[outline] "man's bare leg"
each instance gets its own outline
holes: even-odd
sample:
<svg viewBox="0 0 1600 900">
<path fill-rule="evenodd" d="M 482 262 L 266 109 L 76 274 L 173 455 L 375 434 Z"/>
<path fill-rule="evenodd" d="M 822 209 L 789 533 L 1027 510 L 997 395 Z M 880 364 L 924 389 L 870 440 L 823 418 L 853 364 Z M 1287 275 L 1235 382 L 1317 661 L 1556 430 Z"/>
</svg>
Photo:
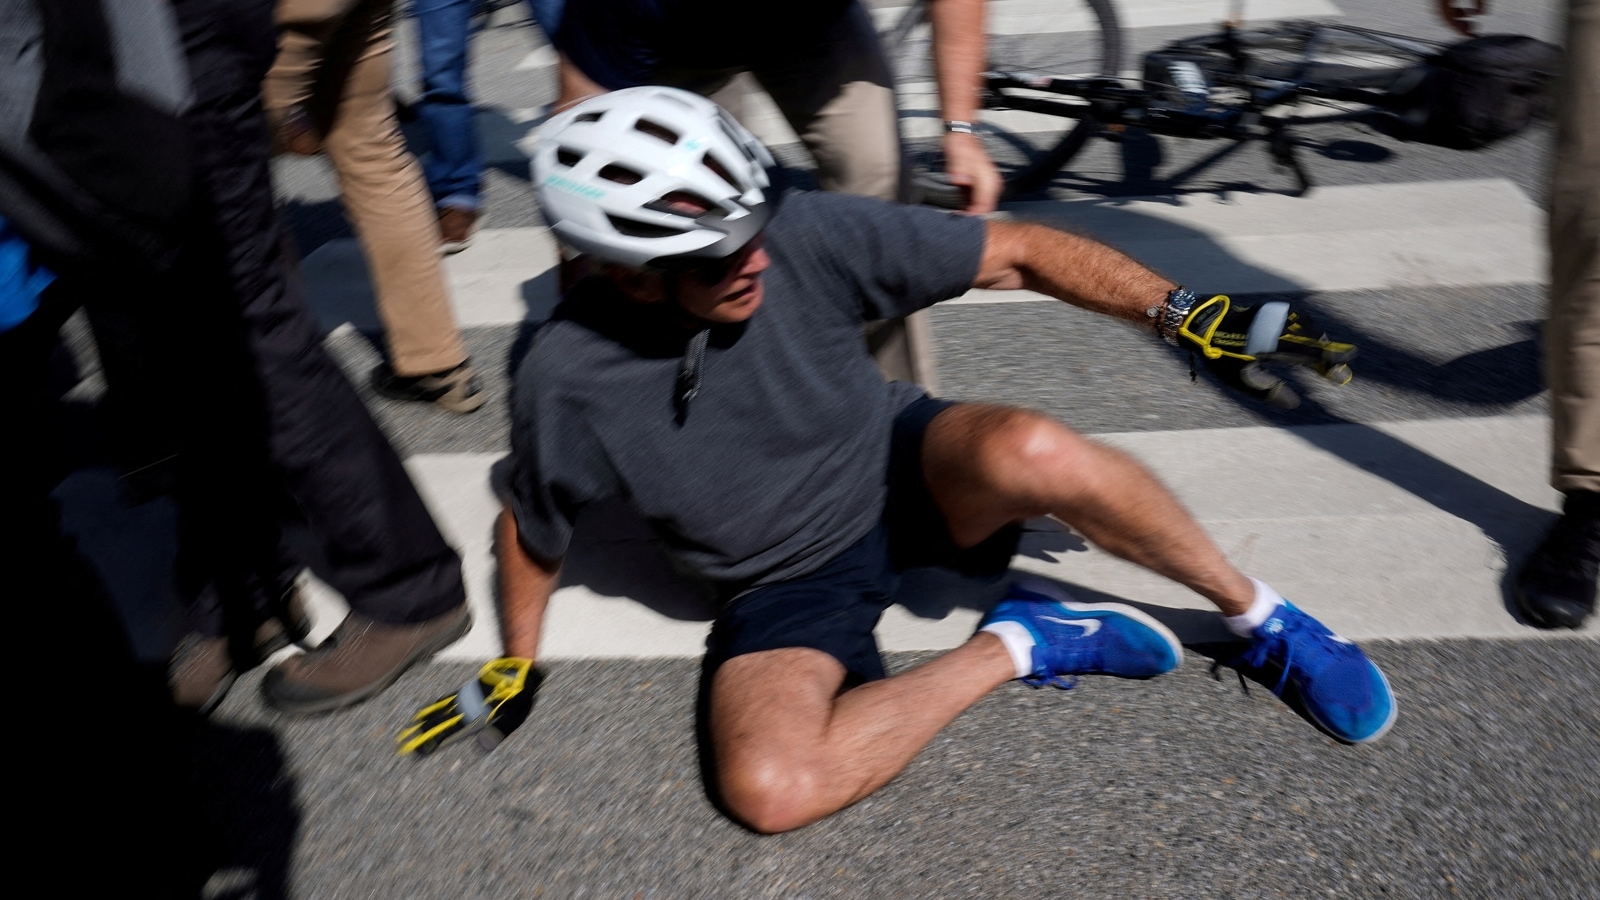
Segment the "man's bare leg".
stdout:
<svg viewBox="0 0 1600 900">
<path fill-rule="evenodd" d="M 871 794 L 896 776 L 942 728 L 978 699 L 1016 675 L 1010 656 L 995 636 L 981 632 L 956 649 L 913 669 L 839 693 L 847 671 L 833 656 L 810 648 L 778 649 L 737 656 L 722 664 L 713 677 L 708 722 L 722 802 L 732 816 L 758 832 L 775 833 L 808 825 Z"/>
<path fill-rule="evenodd" d="M 736 657 L 723 664 L 713 678 L 710 728 L 721 793 L 730 813 L 757 831 L 778 832 L 809 824 L 867 796 L 898 774 L 935 734 L 980 697 L 1016 675 L 1016 665 L 997 637 L 982 631 L 960 647 L 916 669 L 839 693 L 846 672 L 840 662 L 817 650 L 797 648 L 767 651 Z M 1048 417 L 1016 408 L 964 404 L 947 409 L 933 420 L 924 437 L 923 462 L 928 483 L 958 546 L 973 546 L 1007 523 L 1045 514 L 1056 515 L 1106 550 L 1194 588 L 1231 616 L 1247 611 L 1256 595 L 1253 583 L 1230 565 L 1181 504 L 1146 470 L 1124 454 L 1081 437 Z"/>
<path fill-rule="evenodd" d="M 1049 513 L 1072 525 L 1100 547 L 1187 586 L 1206 597 L 1226 615 L 1229 629 L 1250 641 L 1249 650 L 1228 664 L 1273 686 L 1276 694 L 1291 686 L 1307 716 L 1329 734 L 1350 744 L 1377 740 L 1393 725 L 1398 710 L 1386 678 L 1358 647 L 1233 567 L 1171 494 L 1130 457 L 1081 437 L 1048 417 L 1015 408 L 961 404 L 941 412 L 930 424 L 924 436 L 923 463 L 929 487 L 959 545 L 972 545 L 1007 521 Z M 1008 641 L 1022 666 L 1023 636 L 1008 631 Z"/>
<path fill-rule="evenodd" d="M 929 487 L 958 546 L 973 546 L 1007 523 L 1050 514 L 1075 528 L 1098 547 L 1192 588 L 1229 616 L 1248 611 L 1256 595 L 1253 583 L 1229 563 L 1189 513 L 1156 478 L 1128 455 L 1088 440 L 1046 416 L 1017 408 L 963 403 L 941 412 L 929 425 L 923 443 L 923 464 Z"/>
</svg>

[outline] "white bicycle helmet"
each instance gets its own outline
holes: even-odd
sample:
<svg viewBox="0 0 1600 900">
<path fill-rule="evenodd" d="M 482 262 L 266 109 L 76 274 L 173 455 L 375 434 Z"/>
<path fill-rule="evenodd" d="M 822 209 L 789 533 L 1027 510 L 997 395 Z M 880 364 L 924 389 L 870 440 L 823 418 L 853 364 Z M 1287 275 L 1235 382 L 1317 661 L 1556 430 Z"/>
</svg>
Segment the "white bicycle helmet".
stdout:
<svg viewBox="0 0 1600 900">
<path fill-rule="evenodd" d="M 687 91 L 668 87 L 648 86 L 619 90 L 587 99 L 544 123 L 530 152 L 533 181 L 545 217 L 557 238 L 576 251 L 619 264 L 638 267 L 672 258 L 717 259 L 729 256 L 757 235 L 770 219 L 773 204 L 766 195 L 771 156 L 758 140 L 710 100 Z"/>
</svg>

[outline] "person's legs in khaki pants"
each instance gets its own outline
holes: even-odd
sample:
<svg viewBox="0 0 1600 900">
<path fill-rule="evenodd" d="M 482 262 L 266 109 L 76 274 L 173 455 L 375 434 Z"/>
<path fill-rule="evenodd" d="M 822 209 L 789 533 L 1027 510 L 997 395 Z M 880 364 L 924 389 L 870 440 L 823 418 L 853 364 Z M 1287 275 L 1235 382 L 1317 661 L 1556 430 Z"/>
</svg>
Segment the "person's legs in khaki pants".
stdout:
<svg viewBox="0 0 1600 900">
<path fill-rule="evenodd" d="M 1549 222 L 1551 257 L 1550 313 L 1545 332 L 1545 369 L 1550 392 L 1552 427 L 1552 485 L 1565 494 L 1564 515 L 1520 573 L 1516 585 L 1517 601 L 1530 620 L 1539 625 L 1577 627 L 1593 612 L 1600 555 L 1600 0 L 1569 0 L 1565 73 L 1560 86 Z"/>
<path fill-rule="evenodd" d="M 1600 1 L 1573 0 L 1569 14 L 1568 69 L 1562 89 L 1552 183 L 1550 217 L 1551 262 L 1550 315 L 1546 331 L 1547 375 L 1552 395 L 1552 416 L 1554 428 L 1552 482 L 1558 490 L 1600 491 Z"/>
<path fill-rule="evenodd" d="M 300 107 L 323 137 L 323 146 L 336 170 L 344 206 L 366 254 L 379 313 L 385 326 L 393 375 L 405 378 L 447 372 L 463 365 L 467 358 L 452 312 L 437 250 L 439 238 L 432 203 L 419 163 L 404 145 L 390 91 L 391 0 L 281 0 L 277 9 L 281 33 L 278 57 L 263 87 L 269 118 L 281 121 L 289 110 Z M 440 404 L 461 411 L 481 405 L 482 397 L 438 398 Z M 462 378 L 461 389 L 471 392 Z"/>
<path fill-rule="evenodd" d="M 903 201 L 909 200 L 899 135 L 892 76 L 867 12 L 858 4 L 852 5 L 828 35 L 823 45 L 791 58 L 777 59 L 753 69 L 752 74 L 769 94 L 816 161 L 818 182 L 821 189 Z M 931 392 L 938 390 L 926 311 L 907 318 L 876 324 L 868 330 L 868 340 L 880 368 L 887 378 L 916 382 Z"/>
</svg>

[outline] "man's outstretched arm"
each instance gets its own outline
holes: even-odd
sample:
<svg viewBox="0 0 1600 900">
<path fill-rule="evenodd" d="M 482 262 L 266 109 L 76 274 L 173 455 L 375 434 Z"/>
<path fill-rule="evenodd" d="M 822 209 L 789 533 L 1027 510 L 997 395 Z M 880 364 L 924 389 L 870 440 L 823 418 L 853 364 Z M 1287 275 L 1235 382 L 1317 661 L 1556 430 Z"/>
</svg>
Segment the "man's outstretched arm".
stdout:
<svg viewBox="0 0 1600 900">
<path fill-rule="evenodd" d="M 1222 295 L 1205 295 L 1177 289 L 1177 285 L 1116 250 L 1091 239 L 1030 223 L 990 222 L 976 287 L 994 289 L 1030 289 L 1106 315 L 1145 325 L 1169 343 L 1188 350 L 1225 385 L 1282 410 L 1297 407 L 1300 398 L 1284 379 L 1265 369 L 1261 363 L 1281 363 L 1309 368 L 1333 383 L 1344 384 L 1352 378 L 1348 363 L 1357 355 L 1354 345 L 1331 340 L 1305 312 L 1280 299 L 1247 306 Z"/>
<path fill-rule="evenodd" d="M 1159 306 L 1178 285 L 1117 250 L 1091 239 L 1033 223 L 994 221 L 988 223 L 984 254 L 973 287 L 997 290 L 1027 289 L 1041 293 L 1089 310 L 1155 328 L 1148 309 Z"/>
</svg>

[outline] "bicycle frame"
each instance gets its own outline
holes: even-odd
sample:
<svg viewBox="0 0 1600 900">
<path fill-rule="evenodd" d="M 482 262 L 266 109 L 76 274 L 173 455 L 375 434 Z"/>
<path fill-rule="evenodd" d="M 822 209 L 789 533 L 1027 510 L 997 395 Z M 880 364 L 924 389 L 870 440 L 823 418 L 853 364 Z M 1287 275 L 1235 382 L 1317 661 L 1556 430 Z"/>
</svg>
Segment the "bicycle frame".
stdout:
<svg viewBox="0 0 1600 900">
<path fill-rule="evenodd" d="M 1274 161 L 1290 170 L 1296 181 L 1298 196 L 1314 186 L 1299 158 L 1288 127 L 1308 119 L 1291 115 L 1274 115 L 1269 110 L 1304 99 L 1338 101 L 1372 109 L 1396 109 L 1404 102 L 1389 85 L 1337 84 L 1308 78 L 1321 28 L 1353 32 L 1394 42 L 1397 47 L 1424 53 L 1424 43 L 1381 33 L 1335 26 L 1314 26 L 1299 60 L 1286 71 L 1273 76 L 1258 74 L 1247 44 L 1229 22 L 1211 46 L 1231 59 L 1232 70 L 1210 72 L 1214 85 L 1241 90 L 1239 99 L 1229 102 L 1213 102 L 1205 91 L 1175 102 L 1173 91 L 1128 86 L 1123 79 L 1109 76 L 1065 77 L 1002 71 L 985 71 L 983 106 L 1093 121 L 1106 128 L 1137 127 L 1159 135 L 1197 139 L 1266 140 Z M 1086 103 L 1068 103 L 1043 97 L 1019 95 L 1016 90 L 1075 97 Z"/>
</svg>

